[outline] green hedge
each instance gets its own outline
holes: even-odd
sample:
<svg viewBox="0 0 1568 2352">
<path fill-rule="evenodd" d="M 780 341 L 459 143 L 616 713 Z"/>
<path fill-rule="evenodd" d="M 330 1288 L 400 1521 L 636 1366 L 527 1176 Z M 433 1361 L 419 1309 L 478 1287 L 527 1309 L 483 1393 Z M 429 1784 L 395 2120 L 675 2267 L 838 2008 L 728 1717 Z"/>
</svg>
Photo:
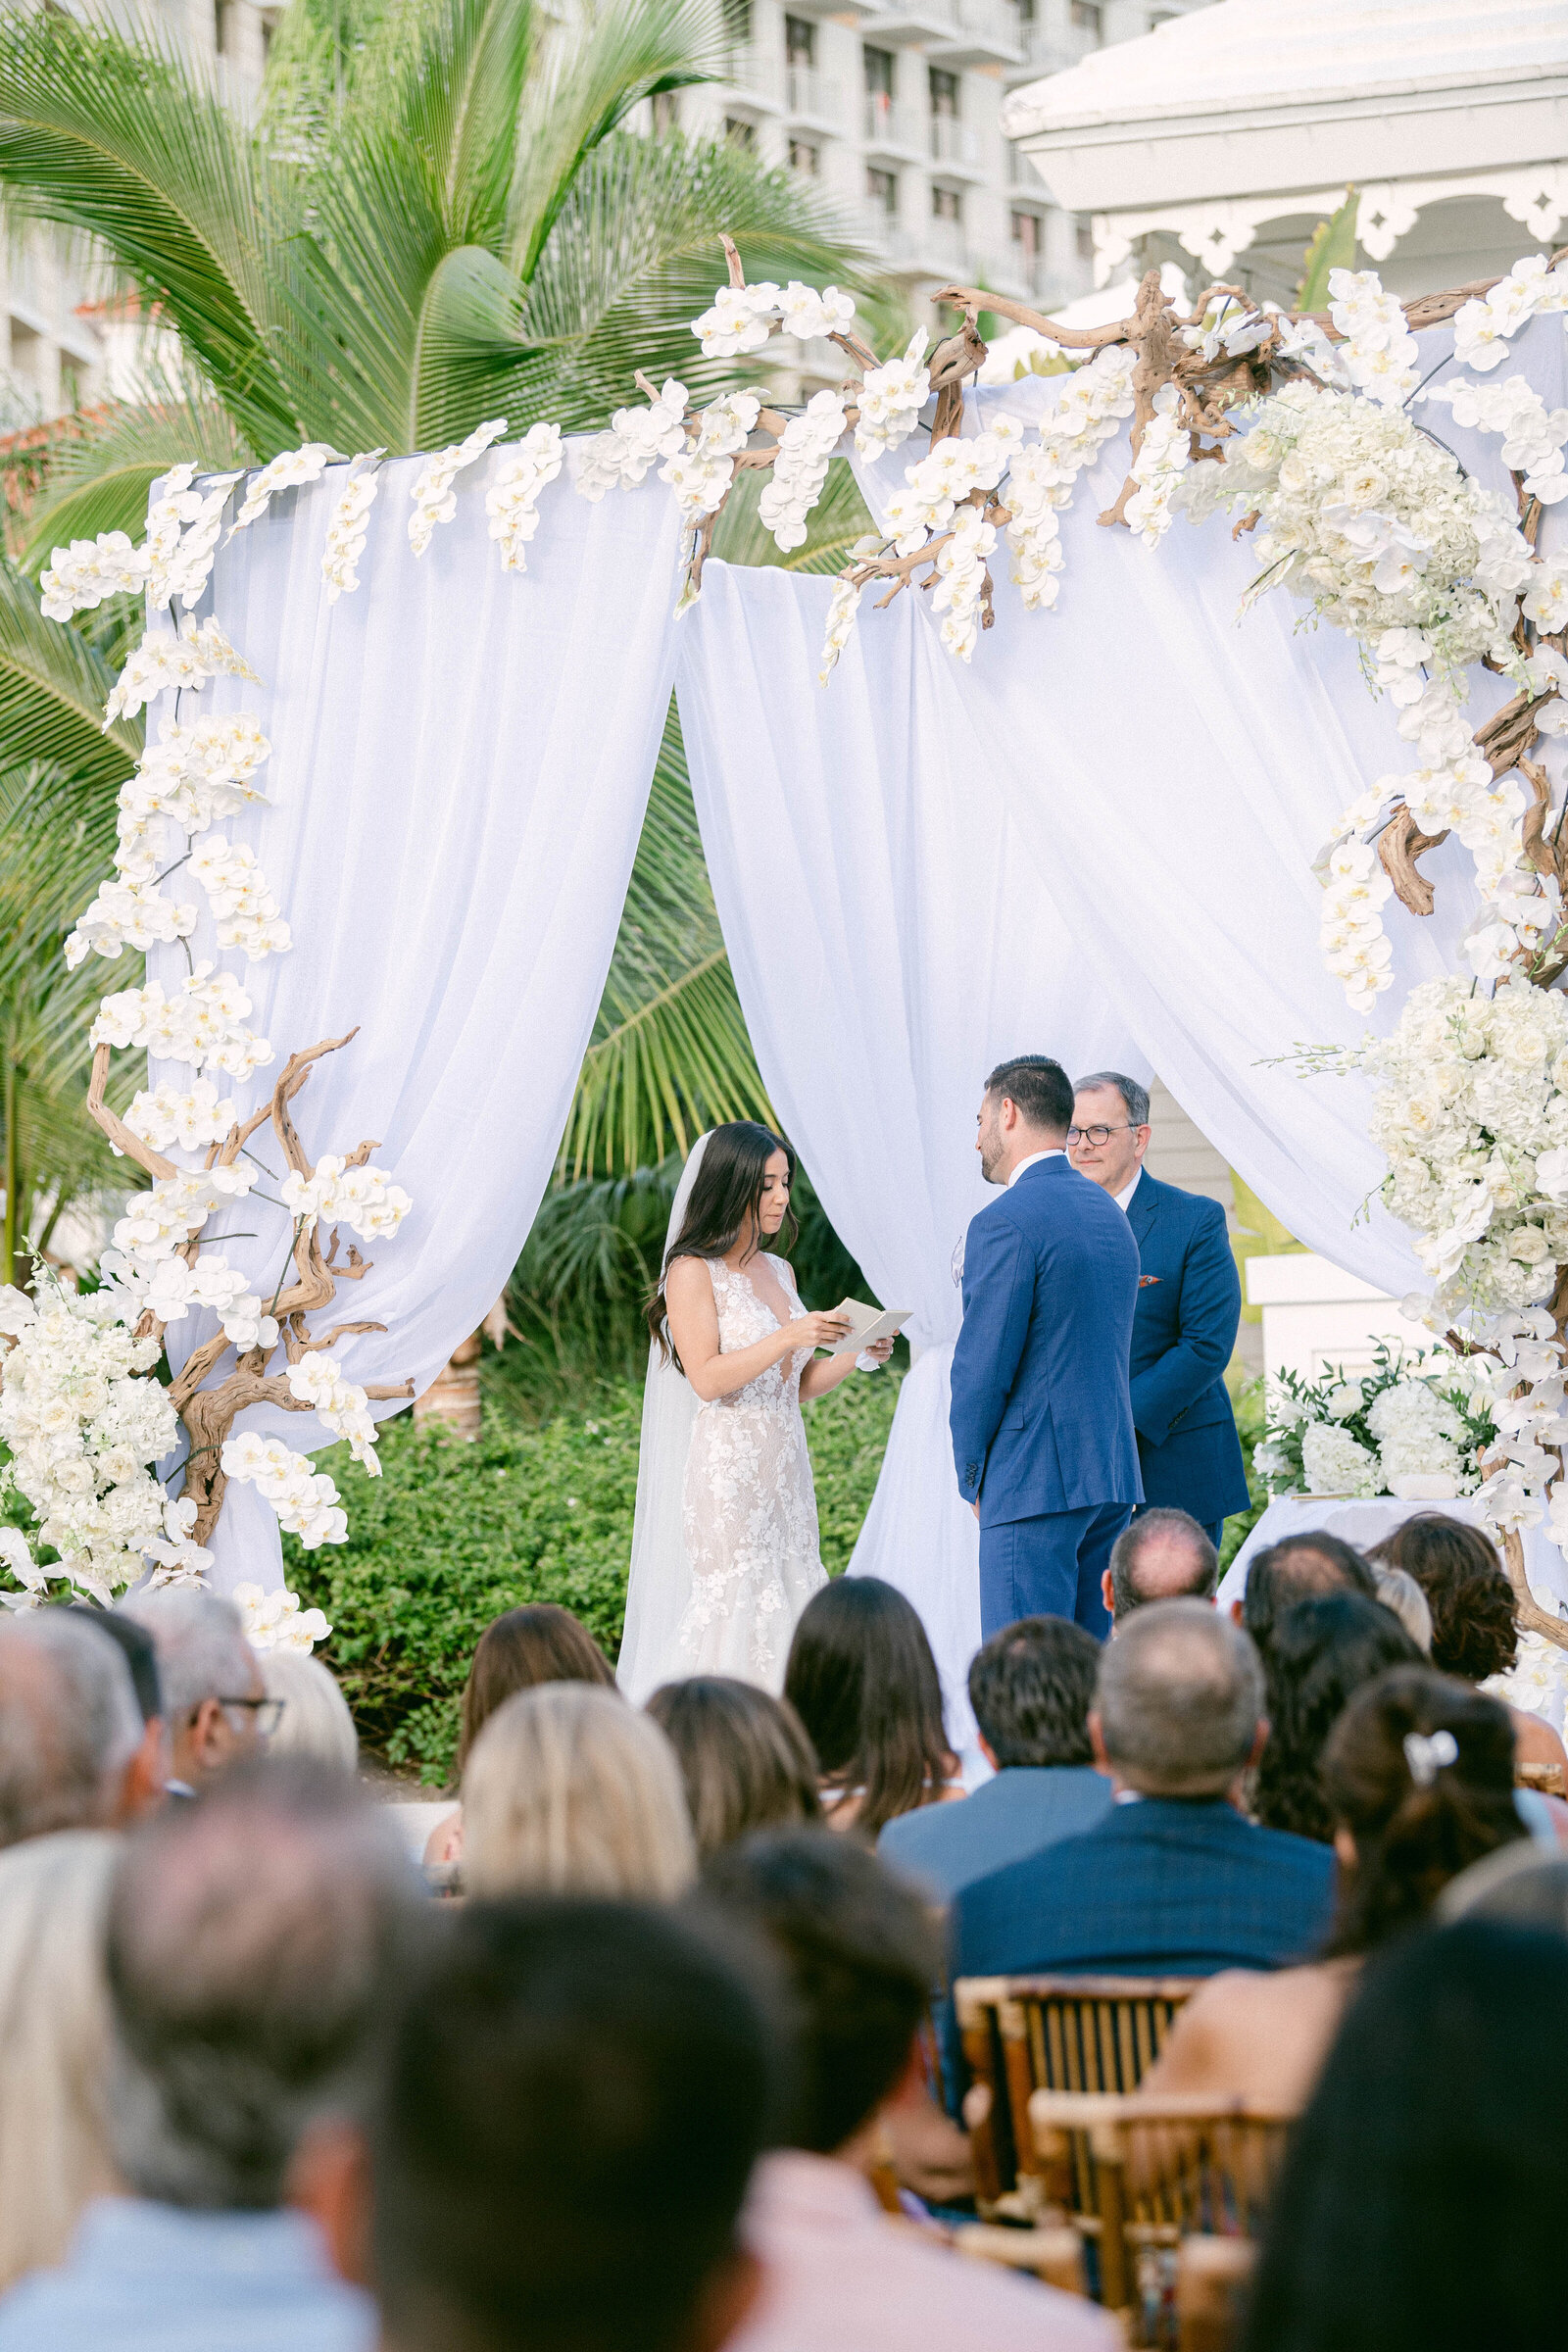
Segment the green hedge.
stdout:
<svg viewBox="0 0 1568 2352">
<path fill-rule="evenodd" d="M 475 1642 L 492 1617 L 523 1601 L 554 1600 L 573 1609 L 614 1659 L 620 1640 L 636 1483 L 642 1390 L 625 1382 L 601 1390 L 590 1405 L 529 1430 L 491 1410 L 480 1439 L 469 1445 L 402 1417 L 385 1427 L 380 1446 L 382 1476 L 371 1480 L 341 1446 L 318 1458 L 343 1493 L 351 1530 L 346 1544 L 308 1552 L 291 1537 L 284 1544 L 287 1579 L 306 1604 L 323 1607 L 335 1629 L 323 1655 L 341 1679 L 367 1744 L 436 1786 L 449 1783 L 456 1753 L 459 1699 Z M 826 1567 L 835 1574 L 845 1567 L 874 1488 L 897 1395 L 897 1376 L 858 1379 L 806 1411 Z"/>
</svg>

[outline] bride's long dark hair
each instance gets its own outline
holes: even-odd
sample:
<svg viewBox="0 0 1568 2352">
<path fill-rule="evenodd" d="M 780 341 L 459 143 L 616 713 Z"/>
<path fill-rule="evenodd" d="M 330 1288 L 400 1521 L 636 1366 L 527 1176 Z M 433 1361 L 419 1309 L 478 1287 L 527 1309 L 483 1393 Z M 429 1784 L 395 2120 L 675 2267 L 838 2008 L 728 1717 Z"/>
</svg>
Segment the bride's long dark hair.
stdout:
<svg viewBox="0 0 1568 2352">
<path fill-rule="evenodd" d="M 793 1191 L 797 1158 L 786 1140 L 755 1121 L 735 1121 L 716 1126 L 710 1135 L 679 1231 L 667 1253 L 664 1272 L 678 1257 L 722 1258 L 743 1235 L 751 1236 L 750 1255 L 760 1247 L 760 1212 L 768 1158 L 783 1150 L 788 1161 L 787 1181 Z M 664 1358 L 682 1369 L 667 1325 L 663 1276 L 648 1297 L 646 1315 L 652 1337 Z M 787 1208 L 779 1237 L 788 1250 L 799 1234 L 792 1210 Z"/>
</svg>

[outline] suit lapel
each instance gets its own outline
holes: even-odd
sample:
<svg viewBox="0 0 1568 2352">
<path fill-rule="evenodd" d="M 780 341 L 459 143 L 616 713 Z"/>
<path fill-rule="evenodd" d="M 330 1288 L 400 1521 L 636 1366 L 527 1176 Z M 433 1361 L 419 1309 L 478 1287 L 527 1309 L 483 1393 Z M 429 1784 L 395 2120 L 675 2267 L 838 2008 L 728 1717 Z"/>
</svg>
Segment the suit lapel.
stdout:
<svg viewBox="0 0 1568 2352">
<path fill-rule="evenodd" d="M 1142 1252 L 1158 1213 L 1157 1186 L 1145 1172 L 1141 1177 L 1127 1211 L 1128 1221 Z"/>
</svg>

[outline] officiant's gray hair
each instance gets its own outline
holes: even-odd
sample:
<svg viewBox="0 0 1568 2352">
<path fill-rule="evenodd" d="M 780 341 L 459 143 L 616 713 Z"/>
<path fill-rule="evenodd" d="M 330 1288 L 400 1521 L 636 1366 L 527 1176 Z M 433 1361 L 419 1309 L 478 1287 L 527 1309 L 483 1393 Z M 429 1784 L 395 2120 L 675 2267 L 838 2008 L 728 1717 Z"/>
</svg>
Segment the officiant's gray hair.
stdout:
<svg viewBox="0 0 1568 2352">
<path fill-rule="evenodd" d="M 1148 1089 L 1125 1074 L 1112 1071 L 1101 1071 L 1079 1078 L 1075 1085 L 1075 1092 L 1080 1093 L 1101 1088 L 1113 1088 L 1118 1092 L 1124 1103 L 1129 1123 L 1134 1126 L 1144 1126 L 1150 1122 L 1151 1098 Z"/>
<path fill-rule="evenodd" d="M 1095 1704 L 1106 1756 L 1123 1782 L 1145 1793 L 1191 1797 L 1223 1794 L 1247 1766 L 1264 1711 L 1265 1680 L 1254 1643 L 1232 1620 L 1202 1600 L 1182 1599 L 1149 1604 L 1137 1612 L 1107 1644 L 1101 1665 Z"/>
</svg>

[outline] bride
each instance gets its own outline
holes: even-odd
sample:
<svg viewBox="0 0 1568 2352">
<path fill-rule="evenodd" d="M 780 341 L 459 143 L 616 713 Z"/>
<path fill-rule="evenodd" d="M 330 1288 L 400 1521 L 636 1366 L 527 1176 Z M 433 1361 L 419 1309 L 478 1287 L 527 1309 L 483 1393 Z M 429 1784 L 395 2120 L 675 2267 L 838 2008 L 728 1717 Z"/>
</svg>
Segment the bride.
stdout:
<svg viewBox="0 0 1568 2352">
<path fill-rule="evenodd" d="M 849 1353 L 817 1361 L 814 1351 L 847 1334 L 845 1322 L 804 1307 L 789 1263 L 764 1247 L 783 1231 L 796 1238 L 789 1206 L 795 1156 L 779 1138 L 759 1123 L 739 1120 L 700 1137 L 686 1164 L 671 1214 L 662 1275 L 647 1311 L 653 1339 L 645 1398 L 626 1621 L 616 1680 L 638 1703 L 664 1682 L 702 1673 L 732 1675 L 779 1691 L 793 1630 L 805 1604 L 827 1581 L 819 1556 L 815 1500 L 800 1401 L 837 1388 L 861 1363 L 885 1363 L 891 1342 L 859 1359 Z"/>
</svg>

